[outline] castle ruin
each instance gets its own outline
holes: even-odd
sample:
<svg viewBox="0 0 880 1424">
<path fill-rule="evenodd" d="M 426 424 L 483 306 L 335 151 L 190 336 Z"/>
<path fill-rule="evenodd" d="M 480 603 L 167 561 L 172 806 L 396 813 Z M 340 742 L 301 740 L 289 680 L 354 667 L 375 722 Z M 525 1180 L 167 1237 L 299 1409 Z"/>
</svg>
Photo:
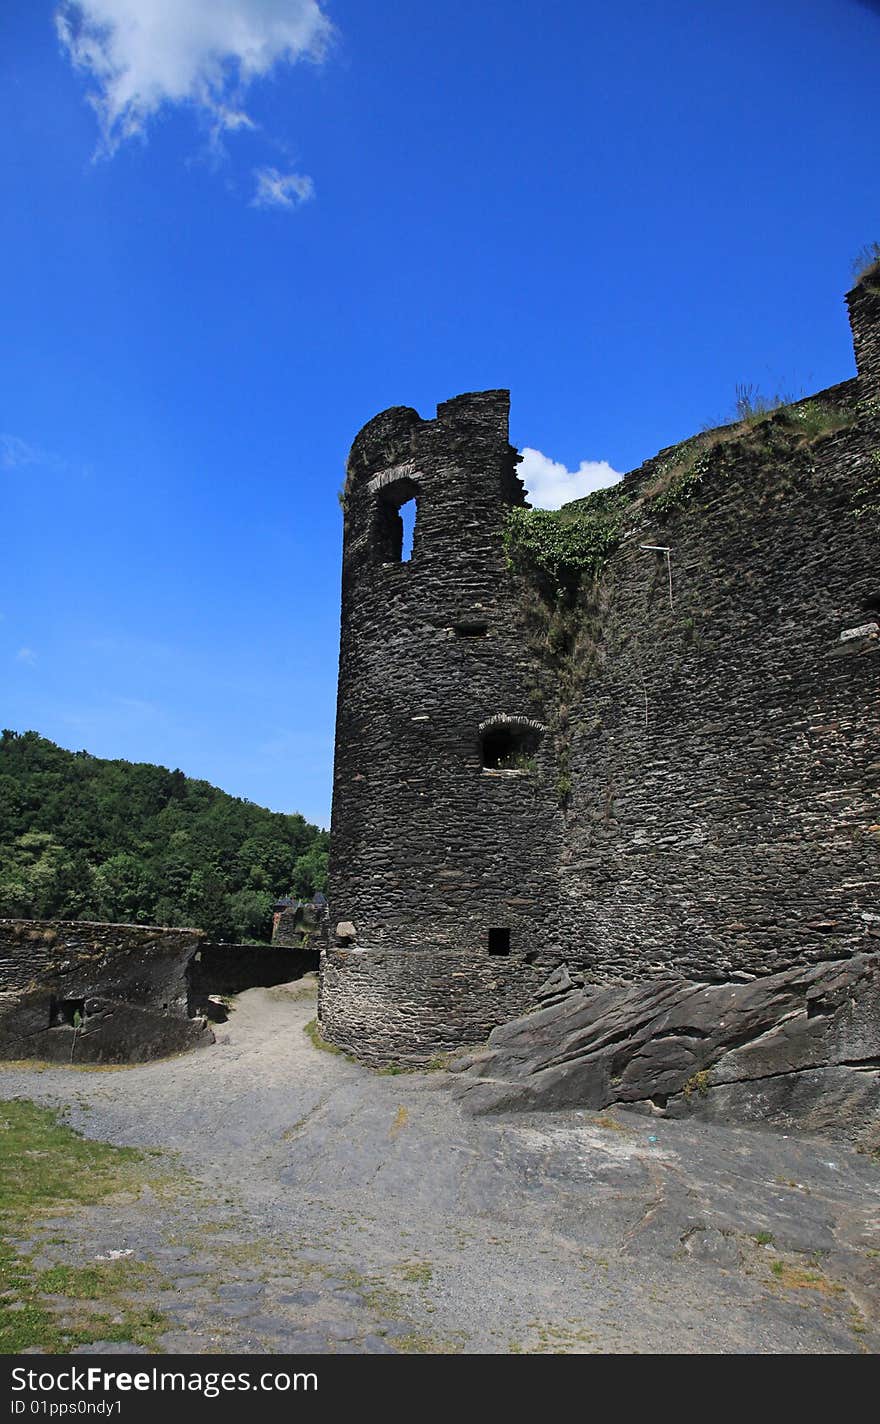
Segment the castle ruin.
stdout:
<svg viewBox="0 0 880 1424">
<path fill-rule="evenodd" d="M 858 375 L 808 399 L 669 448 L 626 476 L 605 502 L 581 501 L 553 517 L 564 531 L 597 508 L 604 519 L 601 559 L 555 579 L 516 544 L 516 513 L 526 502 L 508 432 L 508 392 L 487 390 L 446 401 L 431 421 L 401 406 L 371 419 L 352 444 L 345 485 L 342 620 L 330 867 L 330 946 L 322 956 L 320 1018 L 325 1038 L 370 1062 L 421 1062 L 469 1042 L 525 1010 L 554 969 L 602 986 L 674 974 L 696 982 L 737 982 L 880 948 L 880 743 L 877 736 L 880 683 L 880 274 L 875 266 L 848 296 Z M 417 511 L 411 551 L 405 546 L 403 510 Z"/>
</svg>

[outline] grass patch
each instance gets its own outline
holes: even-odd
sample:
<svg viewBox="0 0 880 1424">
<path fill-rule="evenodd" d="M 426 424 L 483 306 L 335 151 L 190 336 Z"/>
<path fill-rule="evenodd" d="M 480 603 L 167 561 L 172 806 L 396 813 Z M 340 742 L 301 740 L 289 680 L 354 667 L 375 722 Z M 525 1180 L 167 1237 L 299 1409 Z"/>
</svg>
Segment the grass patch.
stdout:
<svg viewBox="0 0 880 1424">
<path fill-rule="evenodd" d="M 781 1260 L 774 1260 L 770 1267 L 771 1272 L 780 1285 L 788 1289 L 808 1289 L 832 1296 L 844 1293 L 844 1287 L 829 1281 L 823 1273 L 793 1265 Z"/>
<path fill-rule="evenodd" d="M 354 1061 L 340 1048 L 324 1039 L 321 1034 L 318 1020 L 315 1018 L 306 1023 L 303 1030 L 315 1048 L 328 1053 L 345 1058 L 349 1061 Z"/>
<path fill-rule="evenodd" d="M 744 452 L 756 457 L 758 475 L 790 459 L 798 451 L 808 449 L 815 441 L 852 426 L 857 412 L 850 407 L 812 399 L 792 402 L 781 396 L 764 397 L 753 386 L 738 386 L 737 390 L 736 417 L 731 423 L 694 436 L 671 449 L 641 493 L 642 511 L 647 515 L 665 516 L 674 509 L 688 503 L 709 476 L 722 475 L 725 458 Z"/>
<path fill-rule="evenodd" d="M 398 1107 L 394 1120 L 393 1119 L 389 1134 L 392 1138 L 396 1138 L 406 1126 L 408 1121 L 408 1111 L 406 1107 L 402 1105 Z"/>
<path fill-rule="evenodd" d="M 411 1261 L 405 1263 L 401 1268 L 401 1274 L 404 1280 L 415 1284 L 426 1285 L 430 1282 L 433 1276 L 433 1267 L 429 1262 L 419 1261 Z"/>
<path fill-rule="evenodd" d="M 451 1354 L 460 1353 L 462 1346 L 455 1342 L 449 1341 L 441 1342 L 418 1333 L 394 1338 L 394 1346 L 399 1352 L 409 1354 Z"/>
<path fill-rule="evenodd" d="M 72 1204 L 91 1205 L 114 1193 L 134 1188 L 139 1190 L 145 1180 L 145 1155 L 135 1149 L 116 1147 L 83 1138 L 60 1121 L 57 1113 L 27 1100 L 17 1099 L 0 1103 L 0 1221 L 21 1223 L 34 1213 L 67 1208 Z"/>
<path fill-rule="evenodd" d="M 537 1342 L 525 1352 L 533 1354 L 552 1354 L 595 1353 L 598 1348 L 597 1336 L 578 1321 L 572 1320 L 558 1324 L 543 1323 L 536 1321 L 530 1322 L 530 1327 L 537 1335 Z"/>
<path fill-rule="evenodd" d="M 154 1269 L 130 1260 L 75 1266 L 58 1265 L 36 1272 L 30 1259 L 5 1242 L 0 1247 L 0 1353 L 17 1353 L 32 1347 L 54 1354 L 101 1339 L 132 1342 L 156 1349 L 157 1336 L 168 1326 L 163 1315 L 130 1296 L 153 1283 Z M 5 1237 L 24 1235 L 39 1216 L 94 1204 L 124 1193 L 138 1193 L 149 1178 L 156 1185 L 156 1170 L 143 1152 L 86 1140 L 60 1121 L 57 1113 L 24 1099 L 0 1103 L 0 1226 Z M 78 1303 L 101 1301 L 106 1310 L 78 1310 Z M 65 1297 L 57 1310 L 45 1298 L 48 1294 Z"/>
<path fill-rule="evenodd" d="M 880 243 L 874 241 L 864 246 L 857 255 L 852 264 L 852 275 L 856 283 L 869 274 L 880 278 Z"/>
<path fill-rule="evenodd" d="M 629 1130 L 625 1125 L 619 1122 L 609 1115 L 602 1115 L 594 1119 L 594 1125 L 603 1129 L 626 1134 Z"/>
</svg>

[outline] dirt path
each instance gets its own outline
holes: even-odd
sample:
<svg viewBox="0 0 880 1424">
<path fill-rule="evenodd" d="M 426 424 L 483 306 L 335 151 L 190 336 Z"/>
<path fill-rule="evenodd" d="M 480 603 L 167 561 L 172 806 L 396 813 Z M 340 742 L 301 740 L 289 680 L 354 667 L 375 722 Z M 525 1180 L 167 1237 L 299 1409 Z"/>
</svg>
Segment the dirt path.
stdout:
<svg viewBox="0 0 880 1424">
<path fill-rule="evenodd" d="M 69 1106 L 72 1124 L 96 1139 L 175 1152 L 187 1175 L 176 1202 L 148 1194 L 45 1223 L 28 1244 L 44 1263 L 123 1250 L 157 1269 L 155 1300 L 171 1322 L 160 1343 L 165 1350 L 322 1351 L 462 1350 L 852 1352 L 880 1347 L 880 1164 L 840 1146 L 623 1114 L 566 1113 L 475 1119 L 461 1115 L 443 1074 L 380 1075 L 314 1047 L 302 1029 L 314 1013 L 314 985 L 302 984 L 242 993 L 212 1048 L 163 1062 L 115 1071 L 0 1066 L 0 1095 Z"/>
</svg>

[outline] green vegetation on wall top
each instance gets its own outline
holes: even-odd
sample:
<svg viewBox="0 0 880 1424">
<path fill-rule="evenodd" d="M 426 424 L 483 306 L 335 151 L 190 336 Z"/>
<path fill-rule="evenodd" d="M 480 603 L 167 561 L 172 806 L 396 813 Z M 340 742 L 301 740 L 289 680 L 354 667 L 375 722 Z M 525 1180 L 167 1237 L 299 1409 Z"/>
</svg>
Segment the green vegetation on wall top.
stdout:
<svg viewBox="0 0 880 1424">
<path fill-rule="evenodd" d="M 617 548 L 622 537 L 629 500 L 622 490 L 615 488 L 596 492 L 557 511 L 533 510 L 516 507 L 509 512 L 504 541 L 512 560 L 521 561 L 562 588 L 576 585 L 583 574 L 597 572 L 611 553 Z"/>
<path fill-rule="evenodd" d="M 857 282 L 875 269 L 880 273 L 880 242 L 873 242 L 864 246 L 857 255 L 852 264 L 853 277 Z"/>
<path fill-rule="evenodd" d="M 754 386 L 737 386 L 736 420 L 692 437 L 667 451 L 664 459 L 654 464 L 645 482 L 632 489 L 617 486 L 596 492 L 553 511 L 515 507 L 508 512 L 504 538 L 511 565 L 532 576 L 555 598 L 576 592 L 585 575 L 597 575 L 631 528 L 665 518 L 691 501 L 709 477 L 721 476 L 733 458 L 744 454 L 754 456 L 757 468 L 785 463 L 819 439 L 849 427 L 858 413 L 851 407 L 813 398 L 789 403 L 784 397 L 764 398 Z"/>
</svg>

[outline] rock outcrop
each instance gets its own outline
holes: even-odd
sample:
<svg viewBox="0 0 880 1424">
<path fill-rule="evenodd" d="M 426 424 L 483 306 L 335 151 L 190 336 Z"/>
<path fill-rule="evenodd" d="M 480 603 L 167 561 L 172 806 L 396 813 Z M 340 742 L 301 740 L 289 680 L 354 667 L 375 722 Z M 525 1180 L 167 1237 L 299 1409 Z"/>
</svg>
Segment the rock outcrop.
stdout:
<svg viewBox="0 0 880 1424">
<path fill-rule="evenodd" d="M 710 1120 L 746 1124 L 762 1123 L 845 1138 L 873 1150 L 880 1147 L 880 955 L 863 955 L 769 975 L 743 983 L 706 984 L 671 977 L 599 989 L 564 985 L 569 975 L 557 973 L 538 994 L 551 1002 L 492 1031 L 486 1048 L 457 1060 L 451 1067 L 462 1075 L 456 1089 L 468 1109 L 475 1112 L 582 1107 L 598 1109 L 617 1104 L 674 1117 L 699 1116 Z"/>
</svg>

